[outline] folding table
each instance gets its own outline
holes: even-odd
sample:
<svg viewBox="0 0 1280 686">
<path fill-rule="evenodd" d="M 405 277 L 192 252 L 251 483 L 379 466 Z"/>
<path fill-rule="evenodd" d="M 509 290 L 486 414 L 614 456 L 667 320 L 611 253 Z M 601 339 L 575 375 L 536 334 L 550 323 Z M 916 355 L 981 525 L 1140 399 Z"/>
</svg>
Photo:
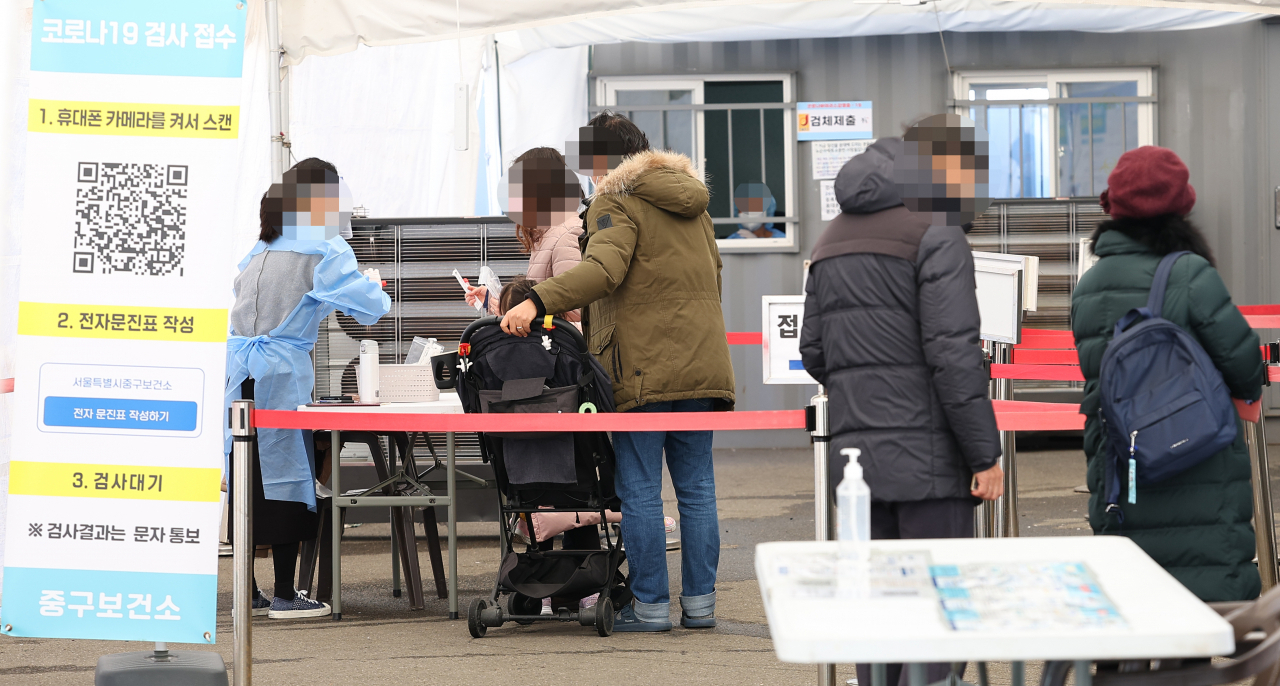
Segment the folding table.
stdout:
<svg viewBox="0 0 1280 686">
<path fill-rule="evenodd" d="M 773 542 L 756 546 L 756 569 L 776 653 L 783 662 L 822 664 L 847 663 L 907 663 L 912 686 L 924 686 L 924 663 L 1013 661 L 1014 686 L 1022 686 L 1023 662 L 1033 660 L 1076 661 L 1076 685 L 1090 686 L 1089 661 L 1209 657 L 1230 654 L 1234 649 L 1233 628 L 1209 606 L 1199 600 L 1127 538 L 1113 536 L 974 539 L 872 540 L 871 552 L 927 552 L 933 565 L 1056 563 L 1084 563 L 1123 619 L 1123 625 L 1100 628 L 1052 625 L 1040 630 L 956 630 L 945 618 L 938 596 L 931 592 L 920 597 L 870 599 L 806 597 L 805 591 L 795 592 L 794 572 L 807 556 L 837 556 L 838 542 Z M 883 678 L 883 670 L 873 668 L 873 681 Z"/>
<path fill-rule="evenodd" d="M 339 461 L 336 457 L 331 472 L 331 487 L 333 491 L 332 534 L 332 606 L 334 620 L 341 620 L 340 563 L 341 535 L 341 510 L 350 507 L 429 507 L 447 505 L 449 618 L 458 619 L 457 574 L 457 543 L 456 456 L 455 433 L 446 432 L 446 496 L 433 494 L 426 485 L 417 483 L 417 474 L 405 472 L 405 461 L 401 462 L 400 470 L 389 479 L 406 486 L 411 494 L 382 495 L 373 493 L 373 489 L 361 495 L 345 495 L 341 492 Z M 339 405 L 299 406 L 298 411 L 318 413 L 379 414 L 395 413 L 462 414 L 464 408 L 455 392 L 442 392 L 438 401 L 413 403 L 385 403 L 379 406 Z M 335 456 L 341 443 L 339 431 L 330 430 Z M 482 482 L 484 481 L 464 472 L 462 476 Z M 412 519 L 407 532 L 412 536 Z M 393 515 L 393 542 L 395 529 L 395 519 Z"/>
</svg>

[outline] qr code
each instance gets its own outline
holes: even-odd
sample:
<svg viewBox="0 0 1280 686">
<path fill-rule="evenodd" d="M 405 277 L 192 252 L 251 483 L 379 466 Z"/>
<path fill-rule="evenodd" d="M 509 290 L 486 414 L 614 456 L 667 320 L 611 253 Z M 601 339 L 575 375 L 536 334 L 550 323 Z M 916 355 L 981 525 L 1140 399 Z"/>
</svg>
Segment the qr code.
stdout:
<svg viewBox="0 0 1280 686">
<path fill-rule="evenodd" d="M 76 214 L 73 254 L 73 272 L 106 274 L 121 273 L 156 276 L 173 275 L 182 276 L 186 234 L 188 166 L 182 165 L 144 164 L 99 162 L 80 162 L 77 169 Z"/>
</svg>

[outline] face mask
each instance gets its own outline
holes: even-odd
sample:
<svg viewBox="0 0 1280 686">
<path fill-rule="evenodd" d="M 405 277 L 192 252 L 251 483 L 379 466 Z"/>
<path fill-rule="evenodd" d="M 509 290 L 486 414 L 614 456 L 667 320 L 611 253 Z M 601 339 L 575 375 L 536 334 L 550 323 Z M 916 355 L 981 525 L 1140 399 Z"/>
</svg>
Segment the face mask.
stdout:
<svg viewBox="0 0 1280 686">
<path fill-rule="evenodd" d="M 739 212 L 739 219 L 754 218 L 762 218 L 766 216 L 764 212 L 760 211 L 756 211 L 752 212 Z M 753 231 L 763 226 L 763 222 L 742 222 L 741 226 L 745 228 L 749 231 Z"/>
</svg>

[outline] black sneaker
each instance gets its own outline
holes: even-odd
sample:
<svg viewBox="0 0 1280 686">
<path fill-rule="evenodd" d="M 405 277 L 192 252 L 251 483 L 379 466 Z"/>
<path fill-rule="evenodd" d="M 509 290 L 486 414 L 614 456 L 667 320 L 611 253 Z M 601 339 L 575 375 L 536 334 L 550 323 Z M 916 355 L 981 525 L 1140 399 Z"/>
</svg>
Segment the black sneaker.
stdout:
<svg viewBox="0 0 1280 686">
<path fill-rule="evenodd" d="M 262 616 L 267 615 L 269 610 L 272 605 L 272 601 L 265 596 L 260 589 L 255 589 L 255 595 L 252 601 L 252 605 L 251 616 Z"/>
<path fill-rule="evenodd" d="M 307 618 L 331 615 L 331 607 L 327 604 L 309 599 L 306 593 L 301 591 L 295 591 L 295 597 L 291 600 L 275 597 L 268 612 L 269 618 L 278 619 Z"/>
</svg>

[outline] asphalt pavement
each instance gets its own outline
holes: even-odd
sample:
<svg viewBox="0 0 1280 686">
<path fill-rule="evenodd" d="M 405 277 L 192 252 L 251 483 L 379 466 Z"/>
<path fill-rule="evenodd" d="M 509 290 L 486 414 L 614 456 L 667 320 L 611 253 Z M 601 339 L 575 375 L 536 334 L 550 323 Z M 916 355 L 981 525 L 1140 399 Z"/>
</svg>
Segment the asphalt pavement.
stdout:
<svg viewBox="0 0 1280 686">
<path fill-rule="evenodd" d="M 492 589 L 499 559 L 496 524 L 461 524 L 459 546 L 459 586 L 464 619 L 447 620 L 447 601 L 434 599 L 433 585 L 428 581 L 426 610 L 409 611 L 407 597 L 392 597 L 389 525 L 367 524 L 346 530 L 343 560 L 343 619 L 272 620 L 266 617 L 254 618 L 254 683 L 259 685 L 512 684 L 522 685 L 665 684 L 815 684 L 816 667 L 779 663 L 774 654 L 754 572 L 754 544 L 767 541 L 813 538 L 813 458 L 809 450 L 723 450 L 716 454 L 716 476 L 722 539 L 716 629 L 674 631 L 660 634 L 619 634 L 600 639 L 592 629 L 569 623 L 540 623 L 525 628 L 513 624 L 491 629 L 483 639 L 471 639 L 465 623 L 465 604 Z M 1019 454 L 1021 534 L 1028 536 L 1088 535 L 1087 496 L 1072 490 L 1084 483 L 1084 457 L 1071 441 L 1025 442 Z M 0 685 L 45 686 L 93 683 L 96 659 L 103 654 L 151 649 L 150 644 L 128 642 L 0 638 Z M 220 560 L 218 643 L 214 646 L 169 646 L 173 649 L 217 650 L 231 666 L 231 560 Z M 667 553 L 672 597 L 680 595 L 679 552 Z M 268 587 L 272 578 L 272 561 L 259 558 L 255 575 Z M 664 492 L 667 515 L 679 518 L 669 483 Z M 424 575 L 430 578 L 425 543 L 419 544 Z M 994 668 L 994 679 L 1007 683 L 1006 669 Z M 852 669 L 840 669 L 841 682 L 853 676 Z"/>
</svg>

